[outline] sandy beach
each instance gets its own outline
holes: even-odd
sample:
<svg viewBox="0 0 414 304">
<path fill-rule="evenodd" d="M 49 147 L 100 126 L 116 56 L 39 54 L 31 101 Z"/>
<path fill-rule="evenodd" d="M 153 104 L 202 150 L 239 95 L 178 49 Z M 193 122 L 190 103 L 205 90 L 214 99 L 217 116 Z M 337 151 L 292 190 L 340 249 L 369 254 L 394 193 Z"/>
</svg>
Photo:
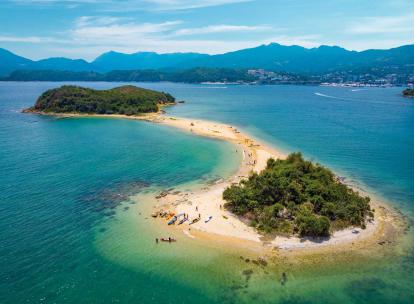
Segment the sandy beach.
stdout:
<svg viewBox="0 0 414 304">
<path fill-rule="evenodd" d="M 343 245 L 345 246 L 365 241 L 377 243 L 389 234 L 389 229 L 393 229 L 390 224 L 393 220 L 394 215 L 382 204 L 374 200 L 371 206 L 376 209 L 375 219 L 367 223 L 366 230 L 358 227 L 352 227 L 334 232 L 329 239 L 306 239 L 295 236 L 278 236 L 273 238 L 265 237 L 260 234 L 241 219 L 223 208 L 225 202 L 222 198 L 222 194 L 225 188 L 232 184 L 237 182 L 246 177 L 252 172 L 259 172 L 264 169 L 269 158 L 281 159 L 285 158 L 286 154 L 260 142 L 248 135 L 241 132 L 233 126 L 209 121 L 183 118 L 177 118 L 159 115 L 144 118 L 150 121 L 175 127 L 199 136 L 206 136 L 228 141 L 234 144 L 235 149 L 243 155 L 242 162 L 236 174 L 225 180 L 221 180 L 197 190 L 190 192 L 168 192 L 157 199 L 158 203 L 154 210 L 157 211 L 161 209 L 173 211 L 177 214 L 186 213 L 189 217 L 189 221 L 200 216 L 200 221 L 189 226 L 187 222 L 180 226 L 187 237 L 194 237 L 189 230 L 197 230 L 207 234 L 221 236 L 260 243 L 266 247 L 281 250 L 288 250 L 338 246 Z"/>
<path fill-rule="evenodd" d="M 153 212 L 166 211 L 178 214 L 184 213 L 190 217 L 188 221 L 178 226 L 172 224 L 171 229 L 180 230 L 184 237 L 195 238 L 224 238 L 229 242 L 238 243 L 243 242 L 254 243 L 273 250 L 288 251 L 296 251 L 326 249 L 347 250 L 358 246 L 362 247 L 374 244 L 393 243 L 389 238 L 394 238 L 401 225 L 397 224 L 399 217 L 396 212 L 385 204 L 375 199 L 371 200 L 371 207 L 376 209 L 374 220 L 367 223 L 366 228 L 352 227 L 335 232 L 328 238 L 321 239 L 303 238 L 296 236 L 278 236 L 274 237 L 264 236 L 241 219 L 225 209 L 222 194 L 225 189 L 233 183 L 237 183 L 242 179 L 247 177 L 253 172 L 259 172 L 264 169 L 269 158 L 280 159 L 286 158 L 286 154 L 255 139 L 232 126 L 216 122 L 203 120 L 171 117 L 161 113 L 153 113 L 138 116 L 112 115 L 99 115 L 57 114 L 61 117 L 85 117 L 118 118 L 138 120 L 142 120 L 170 126 L 195 135 L 209 137 L 227 141 L 233 144 L 236 151 L 242 154 L 242 161 L 237 172 L 225 180 L 220 180 L 192 191 L 164 191 L 158 194 L 156 198 L 157 203 L 153 208 Z M 160 224 L 167 225 L 165 219 L 156 218 Z M 200 216 L 199 221 L 191 225 L 188 223 Z"/>
</svg>

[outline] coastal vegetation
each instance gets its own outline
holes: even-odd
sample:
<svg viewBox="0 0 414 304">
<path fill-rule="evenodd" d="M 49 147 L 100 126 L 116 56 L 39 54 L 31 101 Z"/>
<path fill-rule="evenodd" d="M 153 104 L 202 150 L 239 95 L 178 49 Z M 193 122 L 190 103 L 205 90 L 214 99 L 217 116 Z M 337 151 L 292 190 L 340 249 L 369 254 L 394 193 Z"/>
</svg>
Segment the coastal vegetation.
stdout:
<svg viewBox="0 0 414 304">
<path fill-rule="evenodd" d="M 225 206 L 234 213 L 250 221 L 251 225 L 261 231 L 268 233 L 273 232 L 287 234 L 297 233 L 301 236 L 329 236 L 333 230 L 353 226 L 365 228 L 365 223 L 368 217 L 373 217 L 373 211 L 370 207 L 370 197 L 364 197 L 346 185 L 340 182 L 330 170 L 322 166 L 303 159 L 301 153 L 292 153 L 284 160 L 268 159 L 266 168 L 260 173 L 253 173 L 248 178 L 230 186 L 223 193 L 223 197 L 227 202 Z"/>
<path fill-rule="evenodd" d="M 414 97 L 414 89 L 410 88 L 408 88 L 403 91 L 403 96 L 408 97 Z"/>
<path fill-rule="evenodd" d="M 0 78 L 0 80 L 7 81 L 101 81 L 116 82 L 120 81 L 129 82 L 143 82 L 141 81 L 152 82 L 166 81 L 175 82 L 195 83 L 210 82 L 252 82 L 257 79 L 247 73 L 247 69 L 217 68 L 191 68 L 193 69 L 174 71 L 168 71 L 147 69 L 143 70 L 114 70 L 106 73 L 102 73 L 91 71 L 70 71 L 48 70 L 18 70 L 11 72 L 8 76 Z"/>
<path fill-rule="evenodd" d="M 107 90 L 97 90 L 75 86 L 68 86 L 66 85 L 59 88 L 52 89 L 45 92 L 40 96 L 33 107 L 25 110 L 29 112 L 64 113 L 107 114 L 114 114 L 135 115 L 141 113 L 157 112 L 160 105 L 170 104 L 175 102 L 175 98 L 167 93 L 130 86 L 123 86 Z"/>
</svg>

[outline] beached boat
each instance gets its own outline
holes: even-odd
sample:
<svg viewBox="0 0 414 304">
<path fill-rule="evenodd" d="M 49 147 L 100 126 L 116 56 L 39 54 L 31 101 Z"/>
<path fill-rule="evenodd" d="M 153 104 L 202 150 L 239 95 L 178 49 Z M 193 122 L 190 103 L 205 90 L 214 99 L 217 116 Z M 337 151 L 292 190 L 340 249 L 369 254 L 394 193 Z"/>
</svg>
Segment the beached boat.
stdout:
<svg viewBox="0 0 414 304">
<path fill-rule="evenodd" d="M 201 218 L 196 218 L 194 219 L 193 219 L 189 225 L 191 225 L 197 223 L 200 219 Z"/>
<path fill-rule="evenodd" d="M 154 218 L 157 218 L 160 213 L 159 212 L 155 212 L 150 215 Z"/>
<path fill-rule="evenodd" d="M 210 220 L 211 222 L 212 216 L 209 216 L 205 221 L 205 223 L 208 223 Z"/>
<path fill-rule="evenodd" d="M 176 239 L 174 239 L 170 237 L 166 238 L 161 238 L 160 240 L 163 242 L 176 242 Z"/>
<path fill-rule="evenodd" d="M 179 221 L 178 225 L 180 225 L 184 223 L 184 222 L 188 220 L 187 218 L 183 218 L 183 219 Z"/>
<path fill-rule="evenodd" d="M 168 223 L 168 225 L 172 225 L 177 221 L 178 217 L 177 216 L 173 216 L 173 217 Z"/>
</svg>

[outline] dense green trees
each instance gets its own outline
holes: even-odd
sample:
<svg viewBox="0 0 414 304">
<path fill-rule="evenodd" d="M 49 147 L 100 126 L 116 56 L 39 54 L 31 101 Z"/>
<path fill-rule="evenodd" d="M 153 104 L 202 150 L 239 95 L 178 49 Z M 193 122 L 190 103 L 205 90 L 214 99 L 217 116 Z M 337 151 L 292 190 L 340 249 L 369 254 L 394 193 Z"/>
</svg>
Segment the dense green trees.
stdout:
<svg viewBox="0 0 414 304">
<path fill-rule="evenodd" d="M 266 168 L 259 174 L 253 173 L 249 178 L 227 188 L 223 194 L 223 198 L 227 201 L 226 205 L 232 212 L 250 219 L 252 225 L 265 232 L 275 232 L 291 233 L 296 232 L 303 236 L 328 236 L 333 229 L 351 226 L 365 227 L 366 216 L 373 216 L 370 206 L 368 197 L 363 197 L 349 187 L 339 182 L 335 176 L 330 170 L 312 162 L 304 160 L 300 153 L 293 153 L 288 156 L 286 160 L 279 160 L 269 159 Z"/>
<path fill-rule="evenodd" d="M 214 68 L 193 68 L 186 70 L 173 70 L 169 71 L 155 70 L 116 70 L 105 73 L 90 72 L 82 71 L 69 71 L 47 70 L 18 70 L 13 72 L 7 77 L 0 78 L 0 80 L 15 81 L 103 81 L 115 82 L 119 81 L 134 82 L 143 81 L 154 82 L 165 81 L 190 83 L 213 82 L 251 82 L 257 79 L 248 74 L 246 69 Z"/>
<path fill-rule="evenodd" d="M 75 86 L 62 86 L 62 87 L 46 91 L 39 97 L 34 107 L 30 108 L 29 111 L 36 111 L 60 113 L 84 113 L 107 114 L 118 114 L 133 115 L 141 113 L 157 112 L 160 104 L 165 104 L 172 103 L 176 100 L 170 94 L 131 86 L 124 86 L 107 90 L 96 90 Z"/>
</svg>

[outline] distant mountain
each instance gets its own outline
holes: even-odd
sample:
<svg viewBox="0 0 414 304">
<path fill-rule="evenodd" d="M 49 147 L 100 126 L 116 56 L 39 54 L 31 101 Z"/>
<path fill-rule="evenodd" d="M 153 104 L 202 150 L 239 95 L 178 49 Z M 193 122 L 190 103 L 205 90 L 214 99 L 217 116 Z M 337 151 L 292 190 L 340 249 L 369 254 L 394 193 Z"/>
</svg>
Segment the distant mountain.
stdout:
<svg viewBox="0 0 414 304">
<path fill-rule="evenodd" d="M 367 68 L 382 67 L 386 65 L 414 65 L 414 45 L 409 45 L 387 50 L 370 50 L 359 52 L 351 51 L 335 46 L 321 46 L 317 48 L 308 49 L 300 46 L 285 46 L 275 43 L 264 45 L 258 47 L 231 52 L 220 55 L 215 55 L 189 64 L 193 66 L 213 67 L 244 68 L 254 67 L 287 72 L 294 73 L 317 74 L 340 70 L 358 68 Z"/>
<path fill-rule="evenodd" d="M 96 69 L 91 64 L 86 61 L 82 59 L 69 59 L 61 57 L 54 58 L 50 58 L 41 60 L 34 62 L 32 62 L 28 69 L 45 70 L 57 70 L 78 71 L 90 71 Z"/>
<path fill-rule="evenodd" d="M 275 43 L 217 55 L 211 55 L 195 53 L 178 53 L 160 54 L 153 52 L 142 52 L 127 54 L 112 51 L 102 54 L 90 63 L 81 59 L 74 60 L 65 58 L 51 58 L 37 61 L 33 61 L 16 55 L 4 49 L 0 49 L 0 75 L 4 75 L 16 70 L 36 70 L 83 71 L 108 72 L 114 70 L 142 70 L 151 69 L 156 70 L 160 69 L 167 70 L 184 70 L 197 67 L 216 68 L 260 68 L 282 72 L 317 75 L 331 72 L 349 70 L 378 69 L 390 71 L 396 68 L 401 71 L 410 71 L 414 66 L 414 45 L 403 46 L 386 50 L 369 50 L 360 52 L 347 50 L 336 46 L 322 46 L 315 48 L 306 48 L 299 46 L 285 46 Z"/>
<path fill-rule="evenodd" d="M 0 75 L 4 75 L 9 73 L 17 69 L 26 69 L 32 61 L 23 57 L 16 55 L 9 51 L 4 49 L 0 48 Z"/>
<path fill-rule="evenodd" d="M 209 55 L 196 53 L 176 53 L 160 54 L 153 52 L 140 52 L 131 54 L 127 54 L 111 51 L 101 55 L 95 59 L 92 63 L 95 67 L 101 71 L 122 70 L 154 69 L 173 68 L 186 68 L 187 62 L 192 62 L 196 63 L 198 60 L 210 57 Z"/>
<path fill-rule="evenodd" d="M 72 71 L 88 71 L 95 70 L 92 64 L 82 59 L 77 59 L 75 60 L 61 57 L 57 58 L 51 58 L 34 61 L 17 55 L 7 50 L 0 48 L 0 75 L 6 75 L 16 70 L 49 70 Z"/>
</svg>

